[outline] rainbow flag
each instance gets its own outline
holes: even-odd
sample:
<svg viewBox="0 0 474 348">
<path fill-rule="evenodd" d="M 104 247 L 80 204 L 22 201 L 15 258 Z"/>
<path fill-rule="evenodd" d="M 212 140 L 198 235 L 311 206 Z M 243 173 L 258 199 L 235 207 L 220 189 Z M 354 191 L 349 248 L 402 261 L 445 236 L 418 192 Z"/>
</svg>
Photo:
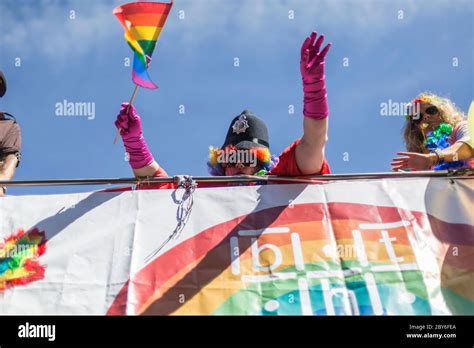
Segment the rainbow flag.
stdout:
<svg viewBox="0 0 474 348">
<path fill-rule="evenodd" d="M 125 38 L 134 52 L 134 57 L 132 75 L 132 81 L 137 85 L 146 88 L 154 89 L 159 87 L 151 80 L 147 70 L 150 63 L 152 54 L 172 6 L 173 0 L 171 3 L 149 2 L 135 2 L 122 5 L 117 7 L 113 10 L 113 14 L 117 17 L 125 30 Z"/>
</svg>

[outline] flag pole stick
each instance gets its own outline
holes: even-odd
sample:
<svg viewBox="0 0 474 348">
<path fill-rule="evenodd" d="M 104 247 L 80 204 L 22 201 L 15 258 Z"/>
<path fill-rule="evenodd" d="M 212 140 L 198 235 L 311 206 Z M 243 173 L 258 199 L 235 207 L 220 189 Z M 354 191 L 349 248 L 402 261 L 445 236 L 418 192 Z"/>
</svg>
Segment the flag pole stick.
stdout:
<svg viewBox="0 0 474 348">
<path fill-rule="evenodd" d="M 130 108 L 135 98 L 138 91 L 139 86 L 137 85 L 136 85 L 127 107 L 126 113 L 128 114 Z M 115 137 L 113 144 L 115 145 L 118 140 L 118 138 L 121 132 L 121 128 L 119 128 Z"/>
</svg>

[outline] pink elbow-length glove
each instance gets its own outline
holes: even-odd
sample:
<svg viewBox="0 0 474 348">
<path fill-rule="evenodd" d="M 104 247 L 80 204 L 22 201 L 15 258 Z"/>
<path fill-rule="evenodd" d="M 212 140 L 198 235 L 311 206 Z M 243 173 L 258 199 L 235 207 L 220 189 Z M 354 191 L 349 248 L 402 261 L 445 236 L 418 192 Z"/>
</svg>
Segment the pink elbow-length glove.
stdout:
<svg viewBox="0 0 474 348">
<path fill-rule="evenodd" d="M 303 82 L 304 100 L 304 108 L 303 113 L 305 117 L 316 119 L 325 119 L 329 114 L 324 72 L 324 59 L 332 43 L 327 44 L 320 52 L 320 48 L 324 39 L 324 35 L 320 35 L 316 41 L 317 33 L 313 31 L 310 36 L 306 38 L 301 48 L 301 55 L 300 68 Z"/>
<path fill-rule="evenodd" d="M 126 151 L 129 155 L 129 163 L 133 169 L 138 169 L 150 164 L 154 161 L 154 159 L 148 148 L 143 135 L 141 123 L 141 119 L 133 105 L 128 108 L 129 103 L 122 103 L 121 106 L 120 112 L 114 125 L 119 129 L 121 129 L 121 135 Z"/>
</svg>

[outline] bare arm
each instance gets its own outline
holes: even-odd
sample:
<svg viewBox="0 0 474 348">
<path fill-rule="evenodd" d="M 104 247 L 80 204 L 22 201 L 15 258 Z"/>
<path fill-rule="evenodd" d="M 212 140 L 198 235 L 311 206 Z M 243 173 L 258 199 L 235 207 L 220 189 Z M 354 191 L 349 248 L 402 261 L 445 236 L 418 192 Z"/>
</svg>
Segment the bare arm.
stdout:
<svg viewBox="0 0 474 348">
<path fill-rule="evenodd" d="M 10 154 L 8 155 L 7 155 L 3 162 L 4 163 L 0 165 L 0 181 L 4 181 L 11 180 L 13 177 L 15 173 L 17 164 L 18 164 L 18 160 L 15 154 Z M 2 187 L 0 187 L 0 196 L 4 194 L 4 192 Z"/>
<path fill-rule="evenodd" d="M 3 163 L 4 164 L 0 166 L 0 180 L 11 180 L 13 177 L 15 173 L 16 167 L 18 163 L 17 155 L 13 154 L 8 154 L 10 155 L 7 155 Z"/>
<path fill-rule="evenodd" d="M 324 157 L 324 148 L 327 142 L 328 120 L 327 118 L 318 120 L 306 117 L 304 117 L 304 134 L 295 151 L 297 164 L 303 174 L 307 175 L 317 173 L 321 170 Z"/>
<path fill-rule="evenodd" d="M 437 163 L 438 157 L 435 153 L 423 154 L 411 152 L 398 152 L 397 154 L 405 157 L 398 157 L 393 159 L 391 164 L 392 166 L 392 170 L 408 169 L 415 170 L 428 170 Z M 440 152 L 444 155 L 445 162 L 451 162 L 470 159 L 470 158 L 474 157 L 473 149 L 467 144 L 462 142 L 457 142 Z"/>
<path fill-rule="evenodd" d="M 160 167 L 156 161 L 153 161 L 152 163 L 141 168 L 135 169 L 132 168 L 134 173 L 135 177 L 150 177 L 154 176 L 156 172 L 160 169 Z"/>
<path fill-rule="evenodd" d="M 324 35 L 317 36 L 317 32 L 312 32 L 302 44 L 301 51 L 300 69 L 303 83 L 304 105 L 303 112 L 304 116 L 304 134 L 297 146 L 295 150 L 296 162 L 301 172 L 306 175 L 320 173 L 324 158 L 324 148 L 327 142 L 328 120 L 329 111 L 324 71 L 325 57 L 332 43 L 327 44 L 320 52 L 320 48 L 324 39 Z"/>
<path fill-rule="evenodd" d="M 441 151 L 444 156 L 444 158 L 446 162 L 450 162 L 464 160 L 468 159 L 473 157 L 473 149 L 467 144 L 463 142 L 457 142 L 442 151 Z"/>
</svg>

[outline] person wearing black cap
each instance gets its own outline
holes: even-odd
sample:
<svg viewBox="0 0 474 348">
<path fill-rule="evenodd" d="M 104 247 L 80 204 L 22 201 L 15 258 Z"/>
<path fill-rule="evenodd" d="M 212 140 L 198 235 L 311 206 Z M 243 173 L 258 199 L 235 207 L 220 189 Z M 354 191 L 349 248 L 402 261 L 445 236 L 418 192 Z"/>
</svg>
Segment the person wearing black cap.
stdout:
<svg viewBox="0 0 474 348">
<path fill-rule="evenodd" d="M 8 113 L 4 112 L 0 112 L 0 181 L 6 181 L 12 179 L 18 166 L 20 158 L 21 140 L 21 135 L 20 128 L 14 117 Z M 4 75 L 0 70 L 0 98 L 5 95 L 7 88 L 6 80 Z M 6 193 L 6 187 L 0 185 L 0 197 Z"/>
<path fill-rule="evenodd" d="M 300 70 L 302 75 L 304 98 L 304 135 L 289 146 L 277 157 L 271 155 L 268 131 L 265 122 L 250 111 L 246 109 L 232 120 L 223 144 L 220 148 L 210 147 L 208 166 L 211 175 L 280 175 L 285 176 L 330 174 L 329 166 L 324 156 L 324 148 L 327 141 L 328 117 L 329 113 L 325 83 L 324 68 L 325 57 L 331 45 L 330 43 L 320 50 L 324 37 L 313 32 L 304 42 L 301 48 Z M 119 130 L 135 175 L 139 177 L 151 176 L 160 177 L 168 176 L 165 170 L 158 165 L 149 151 L 143 136 L 140 117 L 133 106 L 123 103 L 115 124 Z"/>
</svg>

